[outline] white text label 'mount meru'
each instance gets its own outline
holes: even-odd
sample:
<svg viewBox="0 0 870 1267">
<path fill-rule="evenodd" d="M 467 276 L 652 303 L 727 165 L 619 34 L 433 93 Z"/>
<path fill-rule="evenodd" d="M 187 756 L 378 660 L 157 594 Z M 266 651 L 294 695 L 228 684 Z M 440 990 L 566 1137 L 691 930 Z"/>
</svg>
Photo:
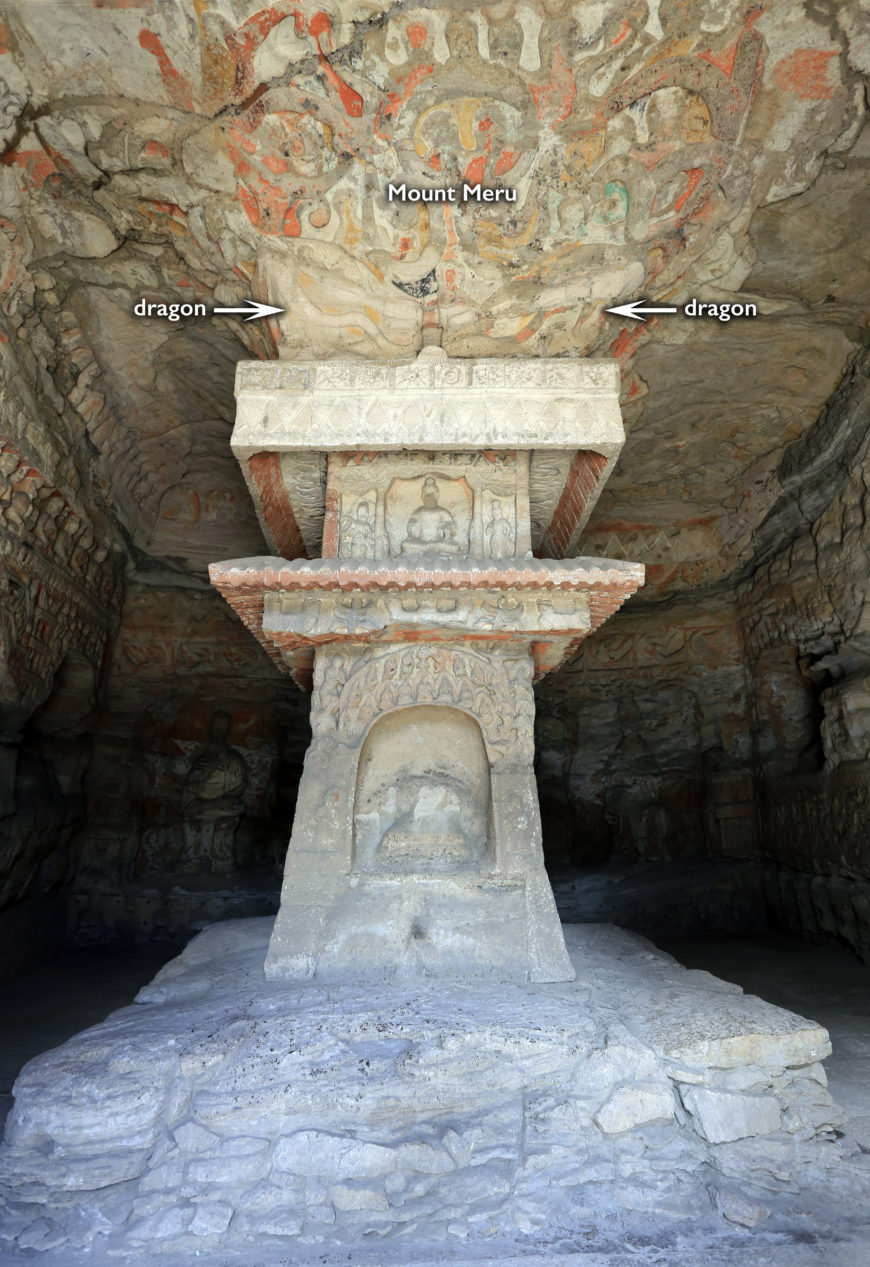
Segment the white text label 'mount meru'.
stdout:
<svg viewBox="0 0 870 1267">
<path fill-rule="evenodd" d="M 517 190 L 510 188 L 489 188 L 479 182 L 475 184 L 466 181 L 460 186 L 450 186 L 434 188 L 419 188 L 409 187 L 407 183 L 395 184 L 391 182 L 387 188 L 387 201 L 435 203 L 464 203 L 470 201 L 492 203 L 498 202 L 513 203 L 517 201 Z"/>
</svg>

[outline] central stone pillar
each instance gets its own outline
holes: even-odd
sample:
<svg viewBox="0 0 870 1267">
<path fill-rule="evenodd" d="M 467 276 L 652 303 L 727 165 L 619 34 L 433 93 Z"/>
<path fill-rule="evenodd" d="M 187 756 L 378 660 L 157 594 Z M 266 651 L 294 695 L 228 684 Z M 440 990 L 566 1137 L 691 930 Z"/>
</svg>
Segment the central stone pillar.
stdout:
<svg viewBox="0 0 870 1267">
<path fill-rule="evenodd" d="M 338 363 L 315 366 L 241 366 L 233 446 L 249 480 L 267 537 L 296 556 L 319 544 L 319 558 L 243 560 L 212 566 L 212 579 L 280 665 L 303 683 L 313 669 L 312 738 L 301 779 L 279 910 L 265 965 L 268 978 L 337 980 L 410 974 L 560 982 L 574 977 L 544 864 L 534 770 L 534 679 L 563 661 L 643 580 L 639 565 L 597 560 L 556 561 L 576 537 L 623 440 L 614 364 L 605 362 L 451 362 L 439 348 L 428 348 L 409 367 Z"/>
</svg>

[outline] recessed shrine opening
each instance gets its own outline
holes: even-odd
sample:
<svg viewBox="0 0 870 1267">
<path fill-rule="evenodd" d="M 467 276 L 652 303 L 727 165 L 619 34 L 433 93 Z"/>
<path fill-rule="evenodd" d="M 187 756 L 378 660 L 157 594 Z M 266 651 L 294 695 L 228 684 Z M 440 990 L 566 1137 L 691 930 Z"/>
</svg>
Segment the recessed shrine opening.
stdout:
<svg viewBox="0 0 870 1267">
<path fill-rule="evenodd" d="M 492 837 L 491 782 L 489 764 L 480 727 L 474 719 L 459 709 L 434 706 L 419 706 L 393 711 L 375 721 L 365 740 L 359 762 L 354 810 L 354 869 L 382 874 L 435 871 L 482 870 L 491 859 Z"/>
</svg>

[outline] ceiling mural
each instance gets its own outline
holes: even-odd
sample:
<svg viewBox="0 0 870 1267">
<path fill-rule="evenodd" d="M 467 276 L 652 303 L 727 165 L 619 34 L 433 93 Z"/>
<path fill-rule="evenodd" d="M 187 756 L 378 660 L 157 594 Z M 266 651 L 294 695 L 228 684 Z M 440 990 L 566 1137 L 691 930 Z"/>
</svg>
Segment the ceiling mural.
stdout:
<svg viewBox="0 0 870 1267">
<path fill-rule="evenodd" d="M 863 6 L 727 0 L 617 0 L 388 5 L 369 0 L 260 6 L 247 0 L 6 5 L 0 44 L 4 301 L 9 324 L 3 353 L 63 418 L 70 445 L 54 458 L 96 497 L 134 550 L 166 567 L 202 574 L 208 560 L 263 549 L 258 529 L 229 450 L 233 364 L 240 358 L 409 357 L 419 348 L 424 305 L 435 306 L 447 353 L 458 356 L 611 356 L 621 361 L 628 444 L 580 549 L 650 563 L 648 596 L 724 578 L 750 556 L 754 529 L 778 494 L 777 455 L 813 423 L 861 341 L 867 266 L 848 249 L 866 227 L 867 134 L 862 132 L 870 36 Z M 231 317 L 143 319 L 132 312 L 137 301 L 231 306 L 253 296 L 284 308 L 282 316 L 248 324 Z M 661 315 L 639 323 L 605 310 L 641 297 L 656 306 L 755 304 L 755 319 Z M 457 188 L 455 203 L 390 195 L 398 187 L 430 194 Z M 499 201 L 461 199 L 465 185 L 507 191 Z M 836 236 L 843 243 L 833 276 L 817 262 Z"/>
</svg>

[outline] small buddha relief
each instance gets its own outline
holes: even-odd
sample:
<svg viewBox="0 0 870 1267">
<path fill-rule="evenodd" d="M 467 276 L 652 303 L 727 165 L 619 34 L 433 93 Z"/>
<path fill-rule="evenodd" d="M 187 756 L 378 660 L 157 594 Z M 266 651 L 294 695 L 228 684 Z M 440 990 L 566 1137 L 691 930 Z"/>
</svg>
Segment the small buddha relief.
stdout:
<svg viewBox="0 0 870 1267">
<path fill-rule="evenodd" d="M 428 474 L 416 478 L 395 480 L 388 491 L 386 499 L 386 523 L 391 555 L 411 557 L 426 554 L 468 555 L 473 495 L 465 479 L 447 479 Z"/>
</svg>

